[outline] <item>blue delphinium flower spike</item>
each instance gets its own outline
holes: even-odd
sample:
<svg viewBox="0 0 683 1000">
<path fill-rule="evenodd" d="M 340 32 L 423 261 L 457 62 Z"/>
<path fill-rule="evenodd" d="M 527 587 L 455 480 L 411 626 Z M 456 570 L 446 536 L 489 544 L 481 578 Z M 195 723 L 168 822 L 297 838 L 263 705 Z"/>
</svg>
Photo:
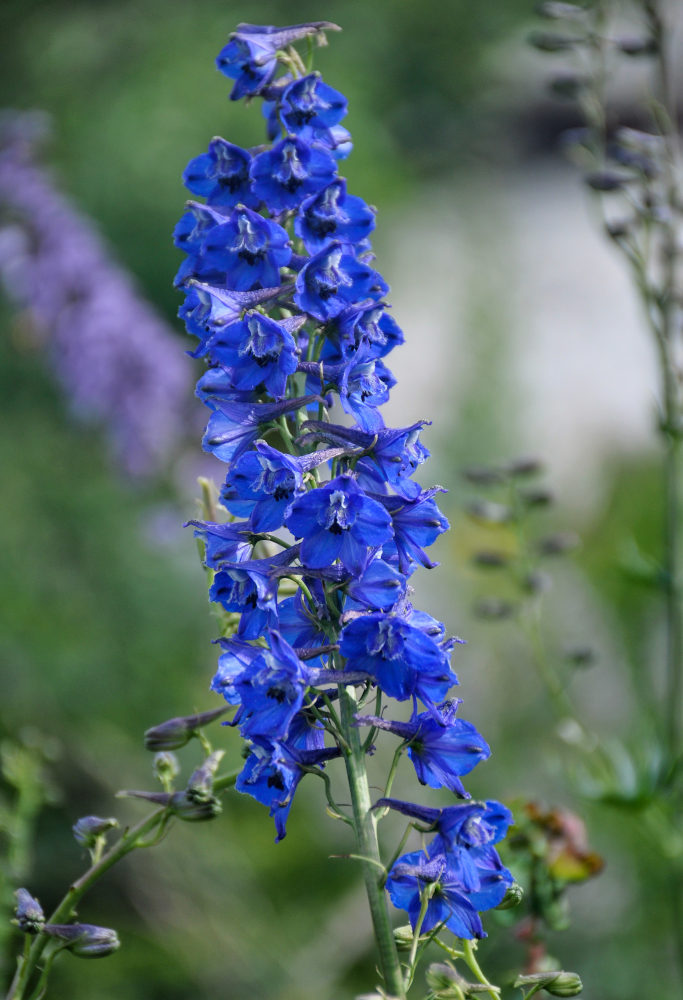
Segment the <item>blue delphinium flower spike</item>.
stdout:
<svg viewBox="0 0 683 1000">
<path fill-rule="evenodd" d="M 217 137 L 186 169 L 185 184 L 208 204 L 190 202 L 175 232 L 176 244 L 188 255 L 175 280 L 187 293 L 181 312 L 206 364 L 196 392 L 211 412 L 202 444 L 227 466 L 219 500 L 234 522 L 191 522 L 204 543 L 206 568 L 213 574 L 210 597 L 227 612 L 212 689 L 236 709 L 231 722 L 246 741 L 245 764 L 235 787 L 268 806 L 281 841 L 297 787 L 309 770 L 319 774 L 332 757 L 345 756 L 355 816 L 370 809 L 363 757 L 384 731 L 398 738 L 396 761 L 406 752 L 422 786 L 447 789 L 468 803 L 439 809 L 385 797 L 374 807 L 397 810 L 422 826 L 426 845 L 397 859 L 385 883 L 390 898 L 424 933 L 443 925 L 465 939 L 484 936 L 479 912 L 498 905 L 512 879 L 495 850 L 512 817 L 498 802 L 471 802 L 461 779 L 491 752 L 473 724 L 456 717 L 457 700 L 446 700 L 457 679 L 449 661 L 459 639 L 447 636 L 444 624 L 411 604 L 409 578 L 420 567 L 436 566 L 426 551 L 449 526 L 435 501 L 442 487 L 423 487 L 416 479 L 430 454 L 420 438 L 429 421 L 387 428 L 381 409 L 395 383 L 386 358 L 404 337 L 387 304 L 388 286 L 374 266 L 369 242 L 376 211 L 348 192 L 337 163 L 351 150 L 350 136 L 342 124 L 347 99 L 304 66 L 291 44 L 330 26 L 319 22 L 283 28 L 240 25 L 219 57 L 219 68 L 235 81 L 231 98 L 261 96 L 270 146 L 245 151 Z M 410 719 L 391 719 L 390 700 L 410 702 Z M 329 418 L 333 405 L 343 411 L 341 423 Z M 356 725 L 371 729 L 361 744 Z M 392 995 L 403 990 L 399 968 Z M 377 890 L 376 871 L 365 880 Z M 374 714 L 363 714 L 370 698 Z"/>
</svg>

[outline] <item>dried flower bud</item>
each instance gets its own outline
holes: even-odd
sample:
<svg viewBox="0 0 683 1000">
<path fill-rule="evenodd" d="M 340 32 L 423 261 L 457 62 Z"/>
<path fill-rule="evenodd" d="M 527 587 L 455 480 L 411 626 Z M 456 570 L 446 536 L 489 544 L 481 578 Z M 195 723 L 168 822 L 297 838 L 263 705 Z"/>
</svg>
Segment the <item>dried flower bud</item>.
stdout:
<svg viewBox="0 0 683 1000">
<path fill-rule="evenodd" d="M 580 978 L 576 973 L 557 970 L 518 976 L 514 984 L 515 989 L 527 986 L 534 986 L 542 988 L 552 995 L 560 997 L 572 997 L 578 995 L 582 990 L 582 983 Z"/>
<path fill-rule="evenodd" d="M 198 729 L 214 720 L 227 711 L 227 706 L 190 716 L 173 718 L 147 730 L 144 735 L 144 744 L 146 749 L 153 751 L 162 751 L 179 749 L 188 743 Z"/>
<path fill-rule="evenodd" d="M 103 818 L 95 816 L 86 816 L 78 820 L 72 829 L 76 842 L 85 847 L 90 848 L 94 846 L 98 837 L 102 836 L 106 831 L 119 826 L 118 819 L 111 817 L 107 818 Z"/>
<path fill-rule="evenodd" d="M 112 929 L 88 924 L 74 923 L 76 924 L 46 924 L 44 929 L 46 933 L 63 941 L 68 942 L 65 947 L 78 957 L 91 958 L 105 957 L 118 949 L 121 945 L 116 931 Z"/>
<path fill-rule="evenodd" d="M 514 881 L 508 888 L 503 899 L 495 909 L 502 910 L 512 909 L 520 904 L 524 896 L 524 891 L 521 885 Z"/>
<path fill-rule="evenodd" d="M 30 934 L 37 934 L 42 930 L 45 922 L 45 918 L 42 908 L 37 900 L 24 888 L 18 888 L 15 893 L 17 901 L 16 910 L 16 925 L 24 932 Z"/>
</svg>

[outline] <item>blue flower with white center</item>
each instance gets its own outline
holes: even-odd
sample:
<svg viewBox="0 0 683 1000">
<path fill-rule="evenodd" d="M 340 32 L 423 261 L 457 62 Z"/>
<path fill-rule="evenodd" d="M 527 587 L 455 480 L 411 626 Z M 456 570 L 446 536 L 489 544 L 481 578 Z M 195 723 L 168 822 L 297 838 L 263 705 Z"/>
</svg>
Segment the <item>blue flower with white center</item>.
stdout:
<svg viewBox="0 0 683 1000">
<path fill-rule="evenodd" d="M 420 492 L 413 500 L 400 496 L 377 496 L 391 516 L 394 533 L 393 545 L 401 572 L 410 574 L 418 563 L 427 568 L 433 568 L 439 564 L 431 561 L 423 549 L 432 544 L 440 534 L 448 530 L 449 525 L 447 520 L 439 510 L 433 498 L 438 492 L 446 492 L 440 487 L 434 487 Z"/>
<path fill-rule="evenodd" d="M 185 526 L 194 526 L 196 529 L 194 533 L 196 537 L 201 537 L 205 543 L 205 552 L 204 559 L 207 566 L 215 568 L 225 562 L 242 562 L 250 559 L 253 551 L 253 545 L 250 539 L 250 531 L 244 525 L 229 523 L 216 523 L 191 520 Z"/>
<path fill-rule="evenodd" d="M 238 636 L 243 639 L 257 639 L 268 629 L 273 628 L 277 622 L 275 593 L 274 589 L 257 586 L 258 579 L 236 565 L 232 565 L 216 573 L 209 592 L 210 600 L 221 605 L 226 611 L 240 614 Z"/>
<path fill-rule="evenodd" d="M 407 911 L 411 925 L 415 930 L 422 907 L 422 901 L 426 893 L 428 900 L 425 915 L 420 929 L 422 933 L 427 933 L 443 923 L 453 934 L 462 939 L 482 938 L 486 936 L 477 911 L 465 894 L 457 873 L 451 869 L 445 856 L 429 856 L 420 850 L 403 855 L 392 866 L 386 881 L 386 888 L 395 907 Z"/>
<path fill-rule="evenodd" d="M 469 902 L 478 910 L 485 910 L 498 906 L 513 881 L 512 875 L 503 865 L 493 845 L 504 838 L 513 818 L 505 806 L 495 801 L 475 802 L 438 809 L 434 809 L 394 799 L 380 799 L 374 807 L 387 806 L 433 827 L 438 832 L 427 848 L 427 857 L 435 860 L 445 858 L 449 868 Z"/>
<path fill-rule="evenodd" d="M 242 23 L 230 36 L 230 41 L 221 51 L 216 60 L 217 67 L 222 73 L 235 81 L 230 97 L 234 100 L 257 94 L 267 86 L 276 72 L 278 51 L 308 36 L 323 36 L 325 30 L 339 30 L 336 25 L 325 21 L 308 23 L 280 28 L 273 26 L 264 26 Z"/>
<path fill-rule="evenodd" d="M 249 452 L 241 456 L 230 469 L 221 492 L 221 502 L 234 516 L 249 517 L 249 527 L 257 532 L 270 532 L 283 526 L 286 509 L 295 497 L 305 490 L 301 465 L 297 459 L 278 451 L 262 441 L 256 441 L 254 452 Z"/>
<path fill-rule="evenodd" d="M 218 660 L 218 667 L 210 685 L 210 689 L 223 696 L 228 704 L 235 705 L 240 704 L 240 696 L 235 686 L 235 681 L 262 651 L 261 647 L 251 645 L 249 642 L 234 637 L 218 639 L 218 643 L 223 651 Z"/>
<path fill-rule="evenodd" d="M 296 372 L 298 360 L 296 343 L 285 322 L 278 323 L 256 311 L 246 312 L 243 319 L 223 329 L 210 343 L 209 350 L 212 360 L 230 370 L 231 385 L 238 390 L 256 389 L 262 386 L 275 398 L 284 397 L 288 376 Z"/>
<path fill-rule="evenodd" d="M 195 255 L 200 252 L 207 234 L 212 228 L 225 222 L 225 215 L 205 205 L 190 200 L 186 205 L 187 210 L 177 224 L 174 230 L 174 245 L 186 253 Z"/>
<path fill-rule="evenodd" d="M 234 685 L 240 697 L 242 708 L 239 713 L 240 731 L 245 738 L 263 737 L 276 741 L 286 740 L 293 719 L 303 705 L 304 693 L 310 682 L 309 672 L 286 641 L 274 630 L 270 630 L 269 637 L 270 649 L 261 651 L 235 680 Z"/>
<path fill-rule="evenodd" d="M 361 251 L 368 248 L 367 236 L 375 227 L 375 214 L 361 198 L 349 195 L 346 191 L 346 181 L 342 178 L 336 178 L 321 191 L 304 201 L 294 222 L 295 234 L 300 237 L 309 253 L 316 254 L 332 242 L 336 241 L 356 245 Z"/>
<path fill-rule="evenodd" d="M 279 742 L 260 737 L 254 737 L 249 746 L 250 752 L 244 767 L 235 784 L 237 790 L 253 797 L 270 808 L 270 815 L 274 818 L 277 834 L 276 841 L 280 841 L 286 834 L 286 822 L 296 788 L 306 772 L 301 767 L 322 767 L 326 761 L 340 755 L 339 748 L 325 748 L 324 743 L 324 734 L 317 724 L 311 724 L 305 712 L 297 714 L 292 722 L 287 739 Z"/>
<path fill-rule="evenodd" d="M 419 433 L 428 421 L 420 421 L 406 428 L 380 430 L 377 435 L 377 439 L 369 448 L 369 454 L 360 459 L 356 466 L 360 482 L 367 488 L 376 488 L 388 483 L 403 498 L 415 500 L 421 494 L 421 487 L 409 478 L 430 455 L 429 451 L 419 440 Z M 447 530 L 447 522 L 443 519 L 445 523 L 441 530 Z"/>
<path fill-rule="evenodd" d="M 395 378 L 381 360 L 359 358 L 356 362 L 351 362 L 344 367 L 339 387 L 339 396 L 342 407 L 346 412 L 355 418 L 359 426 L 364 430 L 376 433 L 384 427 L 384 421 L 377 408 L 389 400 L 389 390 L 396 384 Z"/>
<path fill-rule="evenodd" d="M 280 104 L 280 118 L 286 130 L 309 141 L 313 140 L 315 130 L 329 129 L 338 124 L 346 114 L 347 104 L 346 97 L 323 82 L 319 73 L 312 73 L 304 77 L 292 81 L 283 92 Z"/>
<path fill-rule="evenodd" d="M 387 312 L 385 304 L 370 301 L 365 303 L 347 308 L 337 317 L 328 334 L 326 346 L 337 351 L 341 357 L 348 358 L 362 349 L 366 356 L 380 358 L 385 356 L 395 347 L 404 342 L 404 335 L 393 317 Z"/>
<path fill-rule="evenodd" d="M 347 591 L 350 599 L 345 606 L 346 611 L 358 608 L 387 611 L 391 609 L 406 593 L 406 578 L 381 558 L 375 557 L 369 564 L 360 578 L 352 579 L 347 585 Z"/>
<path fill-rule="evenodd" d="M 414 625 L 398 617 L 381 613 L 373 613 L 353 620 L 343 631 L 340 646 L 341 653 L 356 669 L 367 670 L 386 694 L 399 700 L 420 698 L 428 707 L 443 700 L 450 687 L 457 683 L 457 678 L 450 669 L 445 652 L 431 637 Z"/>
<path fill-rule="evenodd" d="M 210 340 L 220 330 L 239 319 L 244 309 L 275 299 L 283 292 L 282 288 L 268 288 L 245 292 L 241 292 L 219 288 L 191 279 L 187 284 L 188 289 L 185 302 L 180 308 L 178 314 L 185 322 L 188 332 L 200 339 L 200 344 L 195 352 L 188 352 L 193 357 L 199 357 L 206 353 Z"/>
<path fill-rule="evenodd" d="M 420 783 L 435 788 L 445 787 L 461 797 L 470 798 L 459 778 L 468 773 L 481 761 L 489 757 L 490 749 L 476 729 L 471 723 L 455 718 L 455 713 L 461 700 L 457 699 L 438 706 L 438 714 L 427 712 L 419 714 L 409 722 L 392 721 L 372 716 L 358 717 L 357 724 L 370 725 L 393 733 L 408 743 L 408 754 L 413 763 Z"/>
<path fill-rule="evenodd" d="M 287 136 L 268 150 L 257 155 L 252 162 L 251 173 L 254 194 L 264 201 L 270 211 L 276 214 L 297 209 L 305 199 L 330 183 L 336 173 L 335 161 L 327 150 L 317 145 L 310 145 L 295 136 Z"/>
<path fill-rule="evenodd" d="M 381 276 L 368 265 L 355 257 L 348 246 L 335 242 L 311 258 L 297 275 L 294 301 L 298 307 L 316 319 L 325 322 L 337 316 L 348 306 L 371 297 L 381 297 L 386 288 Z"/>
<path fill-rule="evenodd" d="M 390 519 L 381 505 L 367 497 L 350 476 L 343 474 L 322 487 L 310 491 L 293 502 L 284 522 L 295 537 L 303 539 L 301 547 L 301 560 L 304 566 L 315 569 L 328 566 L 339 559 L 344 568 L 353 574 L 360 574 L 368 562 L 373 551 L 389 539 L 391 534 Z"/>
<path fill-rule="evenodd" d="M 303 407 L 317 399 L 317 396 L 306 396 L 273 403 L 254 403 L 246 401 L 219 401 L 214 404 L 215 408 L 208 422 L 202 443 L 204 450 L 211 452 L 223 462 L 232 462 L 251 447 L 258 438 L 283 415 Z"/>
<path fill-rule="evenodd" d="M 225 207 L 233 207 L 240 203 L 252 208 L 257 208 L 260 200 L 252 193 L 249 171 L 252 158 L 248 151 L 234 145 L 219 137 L 214 137 L 210 143 L 207 152 L 191 160 L 184 171 L 183 180 L 186 187 L 194 194 L 207 198 L 207 204 Z"/>
<path fill-rule="evenodd" d="M 199 258 L 200 263 L 222 274 L 225 287 L 239 291 L 278 286 L 280 282 L 280 268 L 288 265 L 292 255 L 290 240 L 284 228 L 244 206 L 237 206 L 226 221 L 210 230 L 205 238 Z"/>
<path fill-rule="evenodd" d="M 311 600 L 304 599 L 302 591 L 298 589 L 295 595 L 278 603 L 278 627 L 281 633 L 302 658 L 309 651 L 328 645 L 335 632 L 329 608 L 326 601 L 322 581 L 310 578 L 308 584 Z M 322 666 L 321 658 L 317 657 L 310 661 L 312 667 Z"/>
</svg>

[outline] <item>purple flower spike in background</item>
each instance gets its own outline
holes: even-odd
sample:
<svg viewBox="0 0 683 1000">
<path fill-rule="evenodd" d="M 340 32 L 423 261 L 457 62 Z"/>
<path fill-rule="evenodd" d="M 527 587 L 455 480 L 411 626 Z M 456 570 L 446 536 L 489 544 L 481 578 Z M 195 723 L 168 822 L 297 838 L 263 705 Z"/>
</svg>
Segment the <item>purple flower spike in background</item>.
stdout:
<svg viewBox="0 0 683 1000">
<path fill-rule="evenodd" d="M 70 407 L 79 418 L 104 425 L 118 462 L 127 474 L 141 478 L 161 471 L 184 436 L 186 398 L 191 376 L 187 361 L 179 352 L 175 334 L 140 294 L 129 275 L 112 259 L 93 225 L 59 192 L 50 174 L 35 163 L 36 147 L 47 127 L 44 119 L 36 113 L 4 113 L 0 121 L 0 279 L 11 302 L 27 314 L 37 338 L 45 342 L 50 361 L 68 397 Z"/>
</svg>

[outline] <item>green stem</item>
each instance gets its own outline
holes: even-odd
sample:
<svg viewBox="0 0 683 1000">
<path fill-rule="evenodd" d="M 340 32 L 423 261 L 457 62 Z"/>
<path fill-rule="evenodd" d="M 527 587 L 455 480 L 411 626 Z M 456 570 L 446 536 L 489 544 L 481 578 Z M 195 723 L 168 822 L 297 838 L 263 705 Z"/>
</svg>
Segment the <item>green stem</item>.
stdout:
<svg viewBox="0 0 683 1000">
<path fill-rule="evenodd" d="M 475 946 L 471 940 L 462 939 L 464 960 L 479 983 L 487 987 L 487 991 L 490 997 L 494 1000 L 499 1000 L 500 996 L 500 989 L 496 987 L 488 981 L 477 961 L 475 953 Z"/>
<path fill-rule="evenodd" d="M 358 852 L 364 859 L 361 863 L 379 956 L 379 962 L 385 988 L 391 997 L 397 1000 L 405 1000 L 404 984 L 383 888 L 381 884 L 382 878 L 376 866 L 381 865 L 375 817 L 373 813 L 365 761 L 358 728 L 353 725 L 357 704 L 354 687 L 340 685 L 339 690 L 342 732 L 348 744 L 344 757 L 351 796 Z"/>
<path fill-rule="evenodd" d="M 49 918 L 48 923 L 56 924 L 68 922 L 78 902 L 96 880 L 137 845 L 139 840 L 154 829 L 167 814 L 167 810 L 161 807 L 128 831 L 120 839 L 100 860 L 97 864 L 93 865 L 78 879 L 69 888 L 65 896 Z M 52 939 L 48 934 L 39 933 L 32 944 L 27 958 L 20 961 L 14 980 L 7 995 L 7 1000 L 23 1000 L 26 989 L 47 945 Z"/>
<path fill-rule="evenodd" d="M 76 906 L 93 884 L 108 870 L 128 853 L 137 847 L 144 846 L 144 838 L 159 826 L 164 824 L 170 819 L 168 811 L 165 807 L 156 810 L 136 825 L 125 832 L 119 840 L 106 853 L 70 886 L 64 897 L 47 921 L 52 924 L 67 923 L 72 917 Z M 48 934 L 39 933 L 35 938 L 27 954 L 20 959 L 14 979 L 10 987 L 6 1000 L 24 1000 L 29 983 L 48 944 L 53 940 Z M 233 785 L 238 772 L 222 775 L 214 780 L 213 789 L 215 794 Z"/>
</svg>

